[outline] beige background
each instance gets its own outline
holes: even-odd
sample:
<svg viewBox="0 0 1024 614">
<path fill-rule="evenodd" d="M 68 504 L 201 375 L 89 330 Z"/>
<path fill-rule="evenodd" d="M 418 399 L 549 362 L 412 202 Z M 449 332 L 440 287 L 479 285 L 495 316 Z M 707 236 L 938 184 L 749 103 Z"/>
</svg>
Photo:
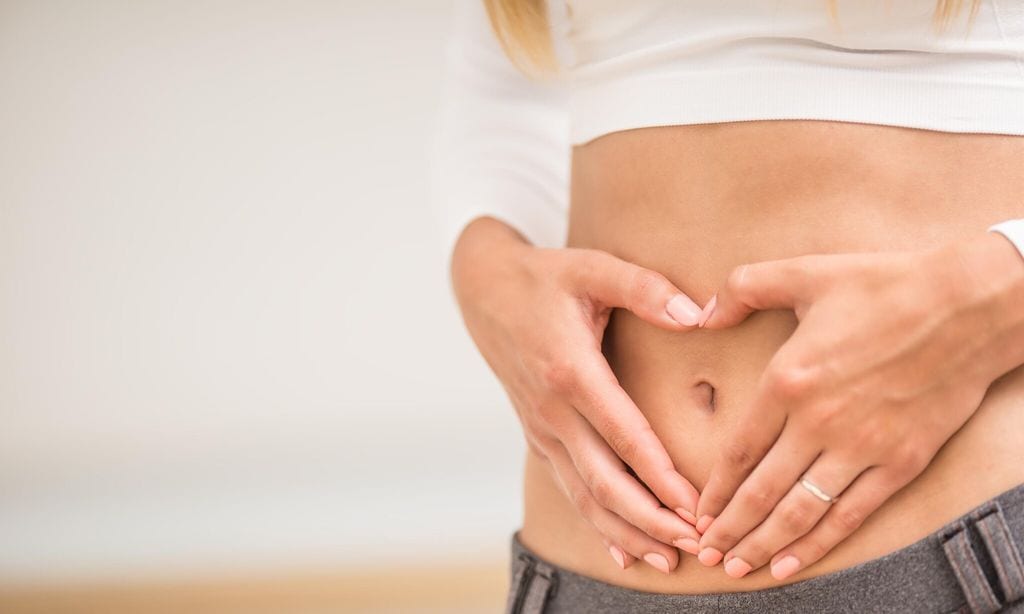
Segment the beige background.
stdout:
<svg viewBox="0 0 1024 614">
<path fill-rule="evenodd" d="M 519 520 L 520 433 L 512 410 L 464 331 L 448 289 L 442 249 L 427 199 L 426 156 L 451 3 L 350 1 L 0 0 L 0 578 L 4 584 L 193 577 L 199 575 L 317 569 L 395 570 L 427 565 L 504 561 L 508 536 Z"/>
</svg>

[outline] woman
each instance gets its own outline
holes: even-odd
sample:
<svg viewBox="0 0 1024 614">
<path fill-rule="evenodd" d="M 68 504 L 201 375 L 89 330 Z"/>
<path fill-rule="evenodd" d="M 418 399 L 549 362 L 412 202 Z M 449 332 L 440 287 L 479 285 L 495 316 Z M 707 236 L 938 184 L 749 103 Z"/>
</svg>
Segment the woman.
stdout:
<svg viewBox="0 0 1024 614">
<path fill-rule="evenodd" d="M 804 611 L 991 611 L 1024 607 L 1024 369 L 1024 236 L 1024 157 L 1024 6 L 1018 1 L 871 1 L 691 2 L 666 0 L 541 2 L 468 0 L 461 6 L 437 155 L 438 200 L 446 210 L 453 284 L 467 327 L 516 408 L 528 442 L 523 528 L 514 536 L 510 611 L 655 611 L 737 609 Z"/>
</svg>

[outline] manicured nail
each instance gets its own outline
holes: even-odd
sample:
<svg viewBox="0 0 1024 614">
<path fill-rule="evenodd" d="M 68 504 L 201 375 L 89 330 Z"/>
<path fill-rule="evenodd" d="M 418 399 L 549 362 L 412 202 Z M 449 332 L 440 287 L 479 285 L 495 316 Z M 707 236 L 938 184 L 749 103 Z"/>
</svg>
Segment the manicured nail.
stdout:
<svg viewBox="0 0 1024 614">
<path fill-rule="evenodd" d="M 667 313 L 676 321 L 685 326 L 693 326 L 697 325 L 701 314 L 701 309 L 691 300 L 684 295 L 678 294 L 668 301 L 666 308 Z"/>
<path fill-rule="evenodd" d="M 724 554 L 715 548 L 708 547 L 700 550 L 698 557 L 699 561 L 706 566 L 713 566 L 718 564 L 721 560 Z"/>
<path fill-rule="evenodd" d="M 620 568 L 625 569 L 625 560 L 623 551 L 616 546 L 612 545 L 609 547 L 609 551 L 612 557 L 616 563 Z"/>
<path fill-rule="evenodd" d="M 657 553 L 648 553 L 643 556 L 643 558 L 646 562 L 660 571 L 666 574 L 670 574 L 669 564 L 666 557 Z"/>
<path fill-rule="evenodd" d="M 696 525 L 697 519 L 693 513 L 683 508 L 676 508 L 676 513 L 688 523 L 692 525 Z"/>
<path fill-rule="evenodd" d="M 694 555 L 698 554 L 700 550 L 699 544 L 696 540 L 688 538 L 681 538 L 674 541 L 673 545 L 687 553 Z"/>
<path fill-rule="evenodd" d="M 702 328 L 711 316 L 717 304 L 717 294 L 715 294 L 700 312 L 698 324 Z"/>
<path fill-rule="evenodd" d="M 700 540 L 701 536 L 692 525 L 684 522 L 681 526 L 682 529 L 678 535 L 676 539 L 687 538 L 696 540 Z"/>
<path fill-rule="evenodd" d="M 782 580 L 790 576 L 800 568 L 800 562 L 794 555 L 788 555 L 771 564 L 771 573 L 774 578 L 778 580 Z"/>
<path fill-rule="evenodd" d="M 715 518 L 709 515 L 703 515 L 700 519 L 696 524 L 696 529 L 699 533 L 703 534 L 707 529 L 714 519 Z"/>
<path fill-rule="evenodd" d="M 737 557 L 734 557 L 725 563 L 724 568 L 727 575 L 734 578 L 741 578 L 751 571 L 752 566 L 741 558 Z"/>
</svg>

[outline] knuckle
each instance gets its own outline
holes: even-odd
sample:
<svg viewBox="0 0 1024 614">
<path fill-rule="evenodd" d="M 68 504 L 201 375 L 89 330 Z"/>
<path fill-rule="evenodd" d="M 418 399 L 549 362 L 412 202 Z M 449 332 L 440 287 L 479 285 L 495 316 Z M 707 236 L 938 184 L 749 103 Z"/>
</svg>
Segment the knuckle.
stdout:
<svg viewBox="0 0 1024 614">
<path fill-rule="evenodd" d="M 890 439 L 890 434 L 888 430 L 881 425 L 870 422 L 865 424 L 856 437 L 856 448 L 860 450 L 879 452 L 888 446 Z"/>
<path fill-rule="evenodd" d="M 866 515 L 858 507 L 842 507 L 835 510 L 834 524 L 845 534 L 851 533 L 861 526 L 865 519 Z"/>
<path fill-rule="evenodd" d="M 909 479 L 921 473 L 927 465 L 930 460 L 930 455 L 923 446 L 914 441 L 907 441 L 896 448 L 892 454 L 892 463 L 898 476 L 903 479 Z"/>
<path fill-rule="evenodd" d="M 574 490 L 571 494 L 571 499 L 574 506 L 582 517 L 589 519 L 593 516 L 595 501 L 591 494 L 583 488 Z"/>
<path fill-rule="evenodd" d="M 814 409 L 814 418 L 810 422 L 810 427 L 813 431 L 822 432 L 828 429 L 842 424 L 841 420 L 849 407 L 843 402 L 831 401 L 825 402 L 816 402 Z"/>
<path fill-rule="evenodd" d="M 814 516 L 812 510 L 804 504 L 788 505 L 779 510 L 781 524 L 786 531 L 792 533 L 801 533 L 805 532 L 813 526 L 814 520 Z"/>
<path fill-rule="evenodd" d="M 750 267 L 750 264 L 743 264 L 732 269 L 728 275 L 726 280 L 725 287 L 728 292 L 736 296 L 743 296 L 747 288 L 747 278 Z"/>
<path fill-rule="evenodd" d="M 724 509 L 731 499 L 724 494 L 720 494 L 716 492 L 705 491 L 700 495 L 701 497 L 702 505 L 706 505 L 711 510 L 717 512 Z"/>
<path fill-rule="evenodd" d="M 670 540 L 673 536 L 664 535 L 665 532 L 660 529 L 657 522 L 645 515 L 641 515 L 627 520 L 639 530 L 647 535 L 659 540 Z"/>
<path fill-rule="evenodd" d="M 601 479 L 596 479 L 590 486 L 593 498 L 598 504 L 607 509 L 612 508 L 615 502 L 615 491 L 609 481 Z"/>
<path fill-rule="evenodd" d="M 722 458 L 726 465 L 732 468 L 741 470 L 750 468 L 754 465 L 755 461 L 754 455 L 747 443 L 742 441 L 733 441 L 726 444 L 722 450 Z"/>
<path fill-rule="evenodd" d="M 641 301 L 662 290 L 667 282 L 665 278 L 659 273 L 643 268 L 636 268 L 633 273 L 629 288 L 630 292 L 630 297 L 636 300 Z"/>
<path fill-rule="evenodd" d="M 541 459 L 548 460 L 548 454 L 544 449 L 544 445 L 538 437 L 531 432 L 527 432 L 525 438 L 530 450 Z"/>
<path fill-rule="evenodd" d="M 802 556 L 799 558 L 807 563 L 818 561 L 828 553 L 829 549 L 826 545 L 817 539 L 810 539 L 802 543 L 800 547 L 802 551 Z"/>
<path fill-rule="evenodd" d="M 927 466 L 930 461 L 931 456 L 924 446 L 916 444 L 908 444 L 903 452 L 903 459 L 904 463 L 914 475 L 921 472 Z"/>
<path fill-rule="evenodd" d="M 814 388 L 817 378 L 814 370 L 795 362 L 775 365 L 766 371 L 766 385 L 769 392 L 778 398 L 793 400 L 798 400 L 807 397 Z"/>
<path fill-rule="evenodd" d="M 552 361 L 544 367 L 542 374 L 544 384 L 551 390 L 559 392 L 570 392 L 576 389 L 578 382 L 578 371 L 576 366 L 570 361 L 562 359 Z"/>
<path fill-rule="evenodd" d="M 744 536 L 731 527 L 720 527 L 714 532 L 715 543 L 725 545 L 738 544 Z"/>
<path fill-rule="evenodd" d="M 757 514 L 763 515 L 772 509 L 773 503 L 771 493 L 760 487 L 747 489 L 742 495 L 741 502 L 748 510 Z"/>
<path fill-rule="evenodd" d="M 544 431 L 546 427 L 555 427 L 559 422 L 559 417 L 561 413 L 561 406 L 552 399 L 548 399 L 535 405 L 533 411 L 523 417 L 524 427 L 529 431 L 536 433 L 540 433 Z"/>
<path fill-rule="evenodd" d="M 636 433 L 631 433 L 617 426 L 611 426 L 606 429 L 606 434 L 605 438 L 607 442 L 620 458 L 628 463 L 637 459 L 640 452 L 639 442 L 639 438 Z"/>
<path fill-rule="evenodd" d="M 774 553 L 766 544 L 759 540 L 749 540 L 749 543 L 743 543 L 742 547 L 744 551 L 744 560 L 751 563 L 765 561 L 769 560 Z"/>
</svg>

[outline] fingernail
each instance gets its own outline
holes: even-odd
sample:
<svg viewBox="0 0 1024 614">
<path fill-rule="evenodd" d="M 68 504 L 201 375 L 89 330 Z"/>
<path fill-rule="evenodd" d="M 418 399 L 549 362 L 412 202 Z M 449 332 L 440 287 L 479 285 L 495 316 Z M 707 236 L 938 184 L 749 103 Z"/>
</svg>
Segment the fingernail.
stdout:
<svg viewBox="0 0 1024 614">
<path fill-rule="evenodd" d="M 703 515 L 700 519 L 696 524 L 696 529 L 699 533 L 703 534 L 707 529 L 714 519 L 715 518 L 709 515 Z"/>
<path fill-rule="evenodd" d="M 646 562 L 660 571 L 666 574 L 670 573 L 669 564 L 666 557 L 657 553 L 648 553 L 643 556 L 643 558 Z"/>
<path fill-rule="evenodd" d="M 687 553 L 694 555 L 698 554 L 700 550 L 699 544 L 696 540 L 689 538 L 681 538 L 674 541 L 673 545 Z"/>
<path fill-rule="evenodd" d="M 676 508 L 676 513 L 688 523 L 692 525 L 696 525 L 697 519 L 693 513 L 683 508 Z"/>
<path fill-rule="evenodd" d="M 701 536 L 692 525 L 684 522 L 681 526 L 682 530 L 678 536 L 677 539 L 687 538 L 695 540 L 699 540 Z"/>
<path fill-rule="evenodd" d="M 788 555 L 771 564 L 771 573 L 774 578 L 778 580 L 782 580 L 790 576 L 798 570 L 800 566 L 800 562 L 794 555 Z"/>
<path fill-rule="evenodd" d="M 721 560 L 724 554 L 715 548 L 708 547 L 700 550 L 698 557 L 699 561 L 706 566 L 713 566 L 718 564 Z"/>
<path fill-rule="evenodd" d="M 699 317 L 698 324 L 702 328 L 711 316 L 717 304 L 717 292 L 705 306 L 701 311 Z"/>
<path fill-rule="evenodd" d="M 685 326 L 694 326 L 698 324 L 698 320 L 701 314 L 701 309 L 691 300 L 684 295 L 678 294 L 668 301 L 666 308 L 667 313 L 676 321 Z"/>
<path fill-rule="evenodd" d="M 620 568 L 625 569 L 625 560 L 623 552 L 617 546 L 611 545 L 609 547 L 609 551 L 612 557 L 616 563 Z"/>
<path fill-rule="evenodd" d="M 741 578 L 751 571 L 752 566 L 741 558 L 737 557 L 734 557 L 725 563 L 724 568 L 727 575 L 734 578 Z"/>
</svg>

